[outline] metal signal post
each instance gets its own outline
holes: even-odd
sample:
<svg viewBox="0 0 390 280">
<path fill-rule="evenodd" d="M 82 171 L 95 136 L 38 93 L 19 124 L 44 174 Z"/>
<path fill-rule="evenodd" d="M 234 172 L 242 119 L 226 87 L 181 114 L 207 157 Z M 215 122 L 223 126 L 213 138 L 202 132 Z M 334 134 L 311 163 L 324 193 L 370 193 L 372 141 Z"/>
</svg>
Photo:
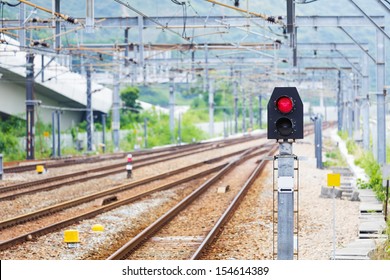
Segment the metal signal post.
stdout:
<svg viewBox="0 0 390 280">
<path fill-rule="evenodd" d="M 294 259 L 294 242 L 295 222 L 294 214 L 298 212 L 295 209 L 295 199 L 294 201 L 295 184 L 294 173 L 296 169 L 293 164 L 297 158 L 292 151 L 292 145 L 295 139 L 303 139 L 303 104 L 296 88 L 290 87 L 275 87 L 268 104 L 268 131 L 267 135 L 268 139 L 276 139 L 279 143 L 279 154 L 273 158 L 279 162 L 277 168 L 273 167 L 277 172 L 277 190 L 277 205 L 277 258 L 281 260 L 290 260 Z M 274 218 L 274 224 L 276 219 Z"/>
</svg>

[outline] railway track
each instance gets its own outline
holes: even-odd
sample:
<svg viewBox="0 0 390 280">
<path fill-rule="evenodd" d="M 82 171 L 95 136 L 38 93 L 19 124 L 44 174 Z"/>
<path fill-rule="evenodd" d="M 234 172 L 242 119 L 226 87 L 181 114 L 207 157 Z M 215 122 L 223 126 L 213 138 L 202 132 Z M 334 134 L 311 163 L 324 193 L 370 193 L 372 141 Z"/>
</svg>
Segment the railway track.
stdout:
<svg viewBox="0 0 390 280">
<path fill-rule="evenodd" d="M 78 198 L 62 203 L 47 207 L 43 209 L 30 213 L 18 216 L 4 221 L 0 221 L 0 230 L 11 226 L 19 224 L 36 219 L 40 217 L 46 216 L 56 212 L 64 210 L 68 208 L 100 198 L 105 197 L 116 194 L 120 192 L 128 190 L 141 185 L 150 183 L 154 181 L 159 180 L 182 173 L 189 170 L 199 167 L 203 165 L 207 165 L 211 163 L 220 161 L 225 158 L 234 156 L 238 154 L 243 152 L 243 150 L 239 150 L 239 151 L 227 154 L 226 155 L 207 160 L 207 161 L 194 164 L 177 169 L 154 176 L 132 182 L 114 187 L 103 191 L 88 195 Z"/>
<path fill-rule="evenodd" d="M 23 195 L 33 194 L 39 192 L 52 190 L 66 185 L 66 186 L 111 175 L 120 173 L 125 171 L 124 167 L 127 162 L 121 162 L 100 167 L 66 174 L 33 181 L 25 182 L 3 187 L 0 188 L 0 201 L 15 199 L 16 198 Z M 145 158 L 135 159 L 133 166 L 135 168 L 139 168 L 145 166 L 178 158 L 187 156 L 195 152 L 203 152 L 212 150 L 217 146 L 221 148 L 237 144 L 243 141 L 250 141 L 257 138 L 248 137 L 244 139 L 237 139 L 233 141 L 214 143 L 209 143 L 193 146 L 195 145 L 178 149 L 174 147 L 170 149 L 147 154 Z"/>
<path fill-rule="evenodd" d="M 143 243 L 152 243 L 149 245 L 150 251 L 141 254 L 135 258 L 148 259 L 147 254 L 151 254 L 153 259 L 156 253 L 156 241 L 160 239 L 155 235 L 164 227 L 174 219 L 183 211 L 188 208 L 205 192 L 218 181 L 236 168 L 244 161 L 254 156 L 248 149 L 237 158 L 233 160 L 217 173 L 167 212 L 115 252 L 108 257 L 109 260 L 122 259 L 126 259 L 135 254 L 140 249 L 147 246 Z M 178 236 L 182 230 L 175 228 L 167 231 L 175 233 L 167 237 L 163 234 L 162 240 L 171 238 L 171 242 L 166 246 L 164 246 L 164 254 L 163 259 L 172 259 L 172 256 L 168 256 L 167 251 L 176 251 L 172 255 L 179 256 L 188 255 L 184 258 L 193 259 L 197 259 L 207 248 L 221 231 L 221 229 L 233 214 L 250 186 L 260 173 L 265 165 L 265 160 L 260 160 L 258 164 L 250 174 L 248 178 L 222 213 L 218 218 L 214 217 L 210 218 L 213 223 L 213 227 L 209 228 L 204 224 L 199 230 L 199 234 L 195 236 Z M 268 147 L 262 151 L 262 154 L 272 155 L 276 150 L 275 144 L 272 148 Z M 191 219 L 181 218 L 191 225 L 197 223 Z M 192 219 L 200 218 L 197 214 Z M 194 211 L 200 215 L 201 211 Z M 208 234 L 202 236 L 206 230 Z M 211 203 L 209 201 L 201 203 Z"/>
<path fill-rule="evenodd" d="M 107 205 L 103 205 L 96 209 L 81 214 L 68 219 L 64 219 L 56 223 L 34 230 L 24 233 L 13 238 L 0 243 L 0 249 L 4 250 L 13 246 L 30 240 L 34 240 L 38 237 L 46 234 L 74 224 L 85 219 L 88 219 L 116 208 L 139 200 L 152 193 L 161 191 L 195 179 L 199 176 L 206 176 L 216 172 L 220 172 L 231 164 L 224 163 L 192 175 L 188 178 L 184 178 L 170 183 L 159 186 L 142 194 L 140 193 L 136 195 L 127 197 L 114 202 Z M 71 207 L 96 199 L 91 196 L 86 196 L 83 202 L 84 197 L 65 202 L 63 206 L 56 205 L 47 212 L 39 210 L 37 213 L 31 213 L 19 220 L 14 218 L 8 220 L 14 220 L 12 221 L 2 221 L 6 223 L 0 222 L 0 230 L 1 230 L 18 225 L 44 217 Z M 205 249 L 211 241 L 206 240 L 213 240 L 220 230 L 217 228 L 209 231 L 211 235 L 204 239 L 202 237 L 202 243 L 205 243 Z M 125 191 L 126 187 L 120 191 L 118 186 L 117 190 L 111 189 L 106 192 L 99 192 L 98 197 L 103 197 L 122 191 Z M 224 218 L 222 217 L 218 220 L 218 224 L 224 224 L 225 222 L 231 214 L 233 210 L 229 210 Z M 241 196 L 247 192 L 243 190 L 237 193 L 242 193 L 232 200 L 239 201 Z M 209 164 L 218 160 L 216 159 L 211 159 L 203 162 L 202 164 Z M 186 169 L 195 169 L 195 164 L 184 168 L 181 168 L 183 173 Z M 204 249 L 200 249 L 199 253 L 190 257 L 191 258 L 198 258 Z M 212 147 L 228 145 L 219 143 L 220 144 L 211 143 Z M 269 147 L 266 151 L 262 150 L 256 153 L 260 153 L 271 152 Z M 135 188 L 137 184 L 128 187 L 128 189 Z M 168 172 L 160 177 L 169 176 Z M 261 168 L 257 169 L 257 174 L 261 172 Z M 245 140 L 253 140 L 256 138 L 248 138 Z M 234 209 L 237 206 L 232 206 L 228 208 Z M 159 180 L 158 175 L 153 180 Z M 262 161 L 258 166 L 265 164 Z M 238 160 L 237 162 L 232 165 L 238 165 Z M 250 183 L 245 183 L 244 185 L 250 185 Z M 239 151 L 234 154 L 236 154 L 243 151 Z M 143 183 L 138 182 L 140 186 Z M 256 178 L 254 174 L 252 178 Z M 196 243 L 200 243 L 198 240 Z"/>
<path fill-rule="evenodd" d="M 115 174 L 122 172 L 125 172 L 124 166 L 127 165 L 125 161 L 120 163 L 113 164 L 100 167 L 66 174 L 22 183 L 8 186 L 0 188 L 0 201 L 13 199 L 22 195 L 32 194 L 41 191 L 47 191 L 66 185 L 74 184 Z M 180 152 L 176 155 L 165 157 L 159 154 L 140 159 L 135 159 L 133 166 L 136 168 L 149 165 L 152 163 L 156 163 L 174 159 L 186 156 L 190 153 L 194 152 L 195 149 L 191 148 Z M 209 150 L 211 147 L 197 147 L 196 150 L 203 149 Z M 31 189 L 31 187 L 39 186 L 37 188 Z M 12 193 L 18 190 L 23 190 L 18 192 Z M 44 184 L 46 186 L 39 187 Z M 24 190 L 29 187 L 29 190 Z"/>
<path fill-rule="evenodd" d="M 224 145 L 228 144 L 233 145 L 242 141 L 242 138 L 238 138 L 234 139 L 222 140 L 210 142 L 207 141 L 176 146 L 169 146 L 152 149 L 141 150 L 129 152 L 125 152 L 109 154 L 105 155 L 91 156 L 85 157 L 86 156 L 77 157 L 46 160 L 20 161 L 4 163 L 3 173 L 19 173 L 28 171 L 32 171 L 36 170 L 36 165 L 44 165 L 48 169 L 52 168 L 65 167 L 71 165 L 90 163 L 93 163 L 110 160 L 117 160 L 124 159 L 126 155 L 130 153 L 134 156 L 140 156 L 163 153 L 169 153 L 184 150 L 198 149 L 203 146 L 220 145 Z M 255 137 L 263 137 L 266 135 L 262 134 Z M 247 139 L 254 138 L 251 136 L 247 136 Z"/>
<path fill-rule="evenodd" d="M 51 225 L 29 232 L 20 235 L 16 237 L 0 243 L 0 249 L 3 250 L 28 240 L 32 240 L 40 236 L 62 228 L 105 212 L 140 199 L 155 192 L 161 191 L 212 173 L 224 168 L 228 163 L 220 163 L 215 166 L 202 171 L 172 182 L 158 186 L 149 190 L 140 192 L 137 194 L 98 208 Z M 9 219 L 0 223 L 0 228 L 2 229 L 35 220 L 41 217 L 46 216 L 73 206 L 81 204 L 95 199 L 101 197 L 131 189 L 137 186 L 142 186 L 148 184 L 152 181 L 156 180 L 189 170 L 194 170 L 195 166 L 208 165 L 212 162 L 216 162 L 222 160 L 223 158 L 235 156 L 243 151 L 239 151 L 230 154 L 192 165 L 149 178 L 126 184 L 101 192 L 56 205 L 31 213 Z M 264 150 L 262 151 L 258 151 L 257 154 L 266 152 Z"/>
<path fill-rule="evenodd" d="M 117 160 L 124 159 L 129 152 L 122 152 L 120 153 L 116 153 L 104 155 L 93 156 L 85 157 L 86 156 L 59 159 L 43 160 L 34 160 L 32 164 L 31 161 L 26 161 L 5 163 L 4 173 L 18 173 L 35 170 L 37 165 L 44 165 L 47 169 L 52 168 L 65 167 L 71 165 L 83 164 L 88 163 L 93 163 L 110 160 Z M 196 144 L 191 144 L 179 146 L 163 147 L 155 149 L 142 150 L 130 152 L 135 156 L 139 156 L 177 151 L 184 149 L 197 149 L 197 146 L 201 146 L 201 143 L 194 143 Z"/>
<path fill-rule="evenodd" d="M 193 203 L 205 192 L 219 180 L 231 172 L 243 161 L 247 160 L 249 156 L 243 153 L 240 157 L 232 161 L 215 175 L 175 206 L 168 211 L 158 219 L 108 257 L 107 260 L 140 259 L 199 259 L 221 232 L 223 227 L 232 216 L 244 197 L 250 187 L 263 169 L 266 163 L 264 159 L 257 161 L 257 166 L 253 170 L 231 201 L 219 215 L 211 217 L 201 224 L 196 234 L 192 229 L 188 235 L 189 228 L 195 227 L 196 223 L 195 219 L 201 219 L 202 213 L 206 216 L 211 213 L 203 213 L 202 206 L 195 207 Z M 277 149 L 277 144 L 268 149 L 266 155 L 272 155 Z M 184 229 L 180 226 L 171 225 L 176 218 L 178 224 L 187 224 Z M 185 211 L 190 212 L 189 208 L 194 208 L 192 215 L 188 213 L 180 218 L 181 213 Z M 305 135 L 312 133 L 312 129 L 310 127 L 306 130 Z M 209 202 L 199 202 L 199 204 L 215 203 L 212 198 Z M 209 227 L 205 226 L 211 221 L 213 225 Z M 160 247 L 158 243 L 163 243 Z"/>
</svg>

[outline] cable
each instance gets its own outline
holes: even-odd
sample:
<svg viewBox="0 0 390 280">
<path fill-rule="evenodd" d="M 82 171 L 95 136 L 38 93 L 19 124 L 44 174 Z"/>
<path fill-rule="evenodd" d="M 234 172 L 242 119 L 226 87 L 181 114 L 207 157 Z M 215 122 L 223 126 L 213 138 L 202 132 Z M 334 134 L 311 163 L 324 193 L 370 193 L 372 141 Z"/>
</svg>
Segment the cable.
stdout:
<svg viewBox="0 0 390 280">
<path fill-rule="evenodd" d="M 162 24 L 158 21 L 148 16 L 140 11 L 129 5 L 129 4 L 119 0 L 113 0 L 116 2 L 130 9 L 140 15 L 144 17 L 158 25 L 164 29 L 162 30 L 167 30 L 174 34 L 175 34 L 187 41 L 191 41 L 189 39 L 184 37 L 179 33 Z"/>
<path fill-rule="evenodd" d="M 309 1 L 303 0 L 303 2 L 294 2 L 297 4 L 309 4 L 315 2 L 320 0 L 312 0 L 308 2 Z M 384 0 L 386 1 L 388 0 Z"/>
<path fill-rule="evenodd" d="M 185 5 L 185 2 L 180 2 L 176 0 L 171 0 L 172 2 L 178 5 Z"/>
<path fill-rule="evenodd" d="M 190 0 L 189 2 L 188 0 L 188 8 L 189 6 L 198 17 L 202 17 L 200 15 L 191 4 Z"/>
<path fill-rule="evenodd" d="M 172 2 L 183 7 L 183 31 L 181 36 L 184 38 L 187 38 L 186 31 L 187 14 L 187 7 L 186 2 L 180 2 L 176 0 L 171 0 L 171 2 Z"/>
<path fill-rule="evenodd" d="M 270 16 L 258 13 L 252 12 L 238 8 L 234 6 L 232 6 L 213 0 L 203 0 L 205 1 L 214 4 L 212 5 L 217 5 L 225 7 L 231 9 L 241 12 L 243 12 L 247 14 L 252 16 L 259 17 L 271 23 L 279 24 L 280 25 L 285 26 L 284 22 L 282 22 L 280 17 L 278 17 Z"/>
<path fill-rule="evenodd" d="M 16 7 L 20 5 L 21 3 L 21 2 L 14 4 L 9 3 L 5 1 L 1 1 L 2 4 L 5 4 L 11 7 Z"/>
<path fill-rule="evenodd" d="M 183 28 L 182 37 L 186 37 L 185 38 L 187 37 L 186 33 L 186 29 L 187 15 L 187 7 L 184 3 L 183 8 Z"/>
<path fill-rule="evenodd" d="M 54 15 L 63 19 L 68 22 L 73 24 L 77 24 L 78 23 L 77 19 L 57 12 L 54 12 Z M 41 10 L 50 14 L 52 14 L 52 11 L 48 9 L 37 5 L 32 3 L 25 0 L 19 0 L 20 3 L 24 3 L 25 4 L 33 7 L 36 9 L 37 9 Z"/>
<path fill-rule="evenodd" d="M 2 29 L 4 28 L 4 5 L 9 3 L 7 3 L 3 1 L 1 1 L 0 5 L 1 13 L 1 17 L 2 17 L 1 21 L 1 25 Z M 4 43 L 8 44 L 7 40 L 5 38 L 6 38 L 3 32 L 3 31 L 0 34 L 0 35 L 4 35 L 2 36 L 3 38 L 0 38 L 0 42 L 3 43 Z"/>
</svg>

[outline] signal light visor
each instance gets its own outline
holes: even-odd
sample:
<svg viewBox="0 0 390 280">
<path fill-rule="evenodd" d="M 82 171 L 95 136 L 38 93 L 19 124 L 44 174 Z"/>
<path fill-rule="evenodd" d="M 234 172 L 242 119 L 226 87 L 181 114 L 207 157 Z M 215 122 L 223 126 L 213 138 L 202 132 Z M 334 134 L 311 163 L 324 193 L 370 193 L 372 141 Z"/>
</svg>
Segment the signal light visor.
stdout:
<svg viewBox="0 0 390 280">
<path fill-rule="evenodd" d="M 281 96 L 276 102 L 276 106 L 278 110 L 282 113 L 286 114 L 291 112 L 293 108 L 294 105 L 292 100 L 291 98 L 286 96 Z"/>
<path fill-rule="evenodd" d="M 277 130 L 280 134 L 282 136 L 289 136 L 293 131 L 293 124 L 291 120 L 287 118 L 283 117 L 276 121 L 276 126 Z"/>
</svg>

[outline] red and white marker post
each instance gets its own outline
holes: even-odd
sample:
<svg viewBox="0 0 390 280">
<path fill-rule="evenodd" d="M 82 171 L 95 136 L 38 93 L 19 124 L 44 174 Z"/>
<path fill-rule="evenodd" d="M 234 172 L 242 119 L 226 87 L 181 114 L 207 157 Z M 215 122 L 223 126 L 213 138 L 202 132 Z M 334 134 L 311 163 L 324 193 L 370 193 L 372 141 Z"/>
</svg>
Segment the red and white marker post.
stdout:
<svg viewBox="0 0 390 280">
<path fill-rule="evenodd" d="M 127 163 L 126 168 L 127 174 L 127 178 L 132 178 L 132 163 L 133 159 L 132 158 L 132 154 L 128 154 L 127 157 Z"/>
</svg>

